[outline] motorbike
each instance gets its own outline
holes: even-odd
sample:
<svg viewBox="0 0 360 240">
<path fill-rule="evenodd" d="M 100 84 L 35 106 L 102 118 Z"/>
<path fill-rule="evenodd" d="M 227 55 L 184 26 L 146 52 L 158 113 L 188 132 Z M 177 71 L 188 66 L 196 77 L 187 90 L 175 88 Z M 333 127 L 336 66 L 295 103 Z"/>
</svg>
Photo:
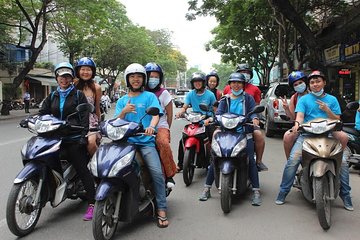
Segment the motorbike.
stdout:
<svg viewBox="0 0 360 240">
<path fill-rule="evenodd" d="M 201 112 L 195 112 L 194 111 L 187 113 L 186 111 L 181 117 L 191 123 L 185 125 L 182 134 L 182 141 L 184 149 L 183 166 L 183 179 L 186 186 L 191 185 L 194 176 L 195 168 L 204 168 L 206 169 L 209 165 L 209 160 L 210 140 L 207 135 L 206 131 L 206 127 L 201 123 L 207 116 L 202 114 Z M 207 109 L 207 105 L 203 104 L 206 106 L 201 106 Z"/>
<path fill-rule="evenodd" d="M 230 213 L 232 206 L 232 196 L 244 194 L 247 190 L 250 184 L 248 176 L 249 166 L 249 159 L 247 153 L 247 140 L 252 137 L 252 133 L 240 132 L 236 132 L 239 127 L 245 128 L 246 125 L 251 125 L 249 122 L 249 117 L 255 113 L 260 113 L 265 110 L 263 106 L 256 106 L 253 111 L 249 112 L 246 116 L 229 113 L 228 112 L 221 115 L 216 115 L 215 123 L 220 126 L 219 130 L 215 131 L 211 145 L 213 161 L 215 173 L 215 182 L 220 192 L 221 208 L 224 213 Z"/>
<path fill-rule="evenodd" d="M 340 120 L 334 120 L 319 118 L 306 123 L 299 125 L 299 133 L 305 137 L 302 148 L 302 158 L 301 165 L 302 169 L 297 172 L 296 177 L 296 182 L 295 187 L 300 189 L 305 199 L 310 202 L 315 204 L 319 222 L 322 228 L 325 230 L 329 229 L 331 225 L 331 204 L 336 199 L 339 194 L 340 184 L 340 171 L 343 154 L 342 145 L 337 139 L 329 137 L 329 134 L 334 131 L 338 131 L 342 129 L 342 124 Z"/>
<path fill-rule="evenodd" d="M 146 213 L 155 211 L 155 198 L 152 183 L 151 176 L 143 160 L 141 155 L 137 150 L 136 145 L 129 143 L 127 139 L 144 133 L 143 126 L 139 123 L 126 121 L 122 119 L 117 118 L 101 122 L 99 128 L 102 136 L 109 138 L 111 142 L 101 144 L 88 165 L 97 182 L 99 182 L 95 198 L 95 205 L 93 219 L 92 223 L 93 235 L 96 240 L 110 240 L 115 234 L 118 222 L 131 222 L 138 216 L 145 215 Z M 146 114 L 154 116 L 159 114 L 159 109 L 151 107 L 146 110 Z"/>
<path fill-rule="evenodd" d="M 100 109 L 101 117 L 101 121 L 104 121 L 105 120 L 105 116 L 108 112 L 107 107 L 107 102 L 105 100 L 101 100 L 100 103 Z"/>
<path fill-rule="evenodd" d="M 349 140 L 347 146 L 350 152 L 351 152 L 349 158 L 347 158 L 347 161 L 349 165 L 349 167 L 354 166 L 352 167 L 358 170 L 360 169 L 360 133 L 354 128 L 355 124 L 354 122 L 356 111 L 359 107 L 359 103 L 357 102 L 351 102 L 346 105 L 346 107 L 344 113 L 347 112 L 354 112 L 353 117 L 351 117 L 352 121 L 344 123 L 343 124 L 343 130 L 348 136 Z"/>
<path fill-rule="evenodd" d="M 51 115 L 33 116 L 21 121 L 20 126 L 37 135 L 30 138 L 21 150 L 21 154 L 24 167 L 17 175 L 7 200 L 6 215 L 7 224 L 11 232 L 15 235 L 21 237 L 25 236 L 33 231 L 39 219 L 42 209 L 49 200 L 52 207 L 56 207 L 66 199 L 86 199 L 84 187 L 73 166 L 62 156 L 60 146 L 65 137 L 69 137 L 69 132 L 84 129 L 80 126 L 71 125 L 69 121 L 71 117 L 77 117 L 79 112 L 89 111 L 93 111 L 93 106 L 87 103 L 77 105 L 75 113 L 69 115 L 65 121 L 58 119 Z"/>
</svg>

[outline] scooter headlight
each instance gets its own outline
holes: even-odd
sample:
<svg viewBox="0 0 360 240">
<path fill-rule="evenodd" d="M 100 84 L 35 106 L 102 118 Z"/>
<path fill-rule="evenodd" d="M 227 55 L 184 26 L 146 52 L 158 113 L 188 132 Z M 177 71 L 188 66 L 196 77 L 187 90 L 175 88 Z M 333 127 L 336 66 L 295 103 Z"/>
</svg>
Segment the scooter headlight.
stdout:
<svg viewBox="0 0 360 240">
<path fill-rule="evenodd" d="M 88 164 L 88 167 L 93 176 L 98 177 L 97 164 L 97 154 L 95 153 L 92 158 Z"/>
<path fill-rule="evenodd" d="M 242 150 L 245 148 L 246 148 L 247 144 L 247 139 L 245 138 L 243 138 L 234 148 L 231 154 L 231 157 L 236 157 L 240 152 Z"/>
<path fill-rule="evenodd" d="M 201 113 L 189 113 L 186 118 L 189 119 L 187 120 L 193 123 L 198 122 L 199 122 L 204 119 L 205 115 L 204 117 Z"/>
<path fill-rule="evenodd" d="M 131 163 L 131 162 L 134 157 L 135 151 L 131 151 L 131 152 L 127 154 L 124 156 L 114 164 L 109 173 L 108 177 L 114 177 L 118 174 L 119 170 L 120 170 Z"/>
<path fill-rule="evenodd" d="M 127 131 L 129 127 L 129 125 L 119 126 L 120 127 L 115 127 L 110 124 L 109 123 L 106 127 L 106 131 L 107 135 L 110 139 L 114 141 L 122 139 Z"/>
<path fill-rule="evenodd" d="M 228 129 L 232 129 L 238 126 L 239 122 L 243 120 L 243 118 L 244 117 L 240 116 L 233 118 L 229 118 L 222 116 L 221 121 L 221 122 L 224 127 Z"/>
<path fill-rule="evenodd" d="M 37 133 L 42 133 L 49 132 L 55 130 L 60 127 L 60 124 L 53 124 L 53 121 L 49 120 L 44 121 L 40 120 L 36 120 L 34 128 Z"/>
<path fill-rule="evenodd" d="M 215 154 L 219 157 L 221 157 L 221 150 L 219 145 L 215 139 L 214 138 L 211 144 L 211 147 Z"/>
</svg>

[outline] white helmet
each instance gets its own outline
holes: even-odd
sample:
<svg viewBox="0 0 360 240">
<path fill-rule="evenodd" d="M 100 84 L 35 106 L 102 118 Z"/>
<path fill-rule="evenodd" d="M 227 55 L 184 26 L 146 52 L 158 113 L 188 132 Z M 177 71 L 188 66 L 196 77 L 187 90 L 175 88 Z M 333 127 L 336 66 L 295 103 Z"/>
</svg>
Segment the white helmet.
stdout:
<svg viewBox="0 0 360 240">
<path fill-rule="evenodd" d="M 145 68 L 141 64 L 135 63 L 131 63 L 125 70 L 125 76 L 127 87 L 131 87 L 131 85 L 129 83 L 129 75 L 131 74 L 138 73 L 143 75 L 143 81 L 142 86 L 144 87 L 146 83 L 147 77 Z"/>
</svg>

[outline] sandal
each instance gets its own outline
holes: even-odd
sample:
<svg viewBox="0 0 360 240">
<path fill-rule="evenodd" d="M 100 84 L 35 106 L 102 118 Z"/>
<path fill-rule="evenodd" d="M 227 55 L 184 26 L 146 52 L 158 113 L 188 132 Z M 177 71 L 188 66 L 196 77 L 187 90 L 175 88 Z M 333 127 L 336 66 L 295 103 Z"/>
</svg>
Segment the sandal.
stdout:
<svg viewBox="0 0 360 240">
<path fill-rule="evenodd" d="M 164 222 L 168 222 L 168 218 L 166 217 L 167 216 L 163 217 L 159 215 L 157 215 L 157 219 L 158 221 L 157 226 L 160 228 L 164 228 L 168 227 L 168 224 L 170 223 L 164 224 Z"/>
</svg>

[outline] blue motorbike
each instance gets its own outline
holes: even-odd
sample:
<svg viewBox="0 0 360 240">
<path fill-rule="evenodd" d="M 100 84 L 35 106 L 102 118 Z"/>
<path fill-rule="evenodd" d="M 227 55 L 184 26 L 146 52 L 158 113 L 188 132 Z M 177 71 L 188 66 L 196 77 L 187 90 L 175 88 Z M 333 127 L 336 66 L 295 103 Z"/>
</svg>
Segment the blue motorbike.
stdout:
<svg viewBox="0 0 360 240">
<path fill-rule="evenodd" d="M 248 188 L 249 184 L 248 176 L 249 162 L 248 156 L 246 151 L 248 138 L 252 138 L 252 134 L 244 131 L 240 133 L 236 130 L 240 127 L 245 128 L 245 126 L 249 124 L 249 117 L 255 113 L 260 113 L 265 110 L 263 106 L 256 106 L 252 112 L 249 112 L 246 116 L 233 114 L 228 112 L 221 115 L 216 115 L 216 123 L 220 126 L 219 130 L 215 131 L 211 145 L 213 161 L 215 173 L 215 182 L 221 193 L 221 207 L 224 213 L 228 213 L 231 211 L 232 203 L 232 195 L 239 195 L 245 193 Z"/>
<path fill-rule="evenodd" d="M 20 126 L 37 135 L 30 138 L 21 150 L 21 154 L 24 167 L 17 175 L 7 201 L 6 214 L 7 225 L 12 233 L 20 237 L 24 236 L 32 232 L 36 225 L 40 216 L 42 209 L 49 200 L 52 207 L 56 207 L 67 198 L 74 199 L 80 198 L 85 200 L 85 191 L 83 185 L 74 168 L 70 163 L 63 159 L 67 159 L 62 156 L 60 146 L 65 139 L 84 129 L 80 126 L 71 125 L 69 121 L 72 117 L 78 116 L 80 112 L 86 111 L 93 112 L 93 106 L 86 103 L 78 105 L 77 112 L 69 115 L 66 121 L 60 120 L 51 115 L 33 116 L 21 121 Z"/>
<path fill-rule="evenodd" d="M 141 155 L 137 150 L 136 145 L 132 144 L 127 141 L 129 137 L 139 136 L 145 132 L 141 124 L 134 122 L 130 122 L 117 118 L 100 123 L 99 127 L 102 136 L 106 137 L 112 141 L 100 145 L 90 162 L 89 167 L 97 182 L 99 182 L 95 199 L 96 200 L 92 225 L 93 235 L 96 240 L 108 240 L 112 238 L 116 231 L 118 222 L 131 222 L 142 213 L 155 212 L 155 198 L 150 174 L 143 161 Z M 146 112 L 150 115 L 159 115 L 159 108 L 148 108 Z"/>
</svg>

